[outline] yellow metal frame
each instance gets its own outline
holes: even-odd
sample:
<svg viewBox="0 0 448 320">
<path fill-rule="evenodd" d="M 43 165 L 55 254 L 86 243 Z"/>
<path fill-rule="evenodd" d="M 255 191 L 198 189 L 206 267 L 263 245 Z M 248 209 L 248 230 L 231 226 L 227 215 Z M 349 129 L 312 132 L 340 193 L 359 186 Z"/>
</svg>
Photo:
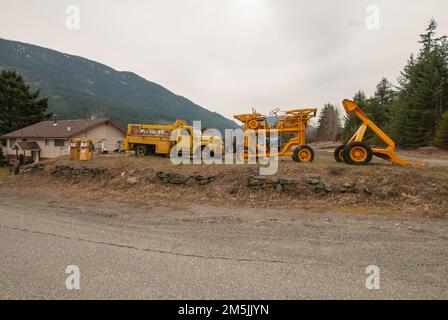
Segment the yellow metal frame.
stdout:
<svg viewBox="0 0 448 320">
<path fill-rule="evenodd" d="M 188 125 L 185 120 L 177 120 L 172 124 L 129 124 L 128 127 L 127 134 L 124 138 L 123 143 L 123 149 L 126 151 L 133 151 L 135 145 L 155 145 L 155 154 L 169 155 L 173 146 L 176 145 L 182 148 L 189 149 L 191 153 L 194 153 L 193 146 L 193 127 Z M 217 147 L 219 137 L 215 136 L 201 136 L 201 147 L 207 147 L 211 148 L 213 152 L 222 152 L 222 145 L 219 151 Z M 180 135 L 177 142 L 170 141 L 171 133 L 176 130 L 186 130 L 190 134 L 187 136 Z M 145 136 L 138 134 L 139 130 L 155 130 L 154 134 Z M 162 131 L 159 133 L 156 131 Z"/>
<path fill-rule="evenodd" d="M 306 132 L 310 119 L 316 116 L 318 110 L 314 108 L 309 108 L 307 109 L 297 109 L 286 111 L 284 116 L 277 116 L 277 122 L 276 126 L 271 126 L 267 120 L 267 116 L 262 115 L 252 108 L 252 114 L 246 114 L 236 115 L 233 117 L 244 124 L 244 130 L 245 134 L 244 147 L 248 148 L 249 143 L 248 138 L 248 130 L 251 129 L 257 132 L 262 130 L 269 134 L 270 131 L 277 130 L 279 136 L 291 133 L 297 133 L 297 135 L 286 142 L 282 149 L 276 154 L 268 153 L 264 155 L 265 157 L 278 156 L 292 156 L 293 154 L 292 147 L 297 146 L 306 145 Z M 254 126 L 254 122 L 258 122 L 258 125 Z M 257 154 L 252 157 L 261 156 Z M 246 159 L 248 156 L 246 153 Z"/>
<path fill-rule="evenodd" d="M 356 102 L 346 99 L 342 102 L 344 107 L 344 108 L 347 113 L 354 113 L 363 123 L 354 135 L 349 141 L 347 145 L 351 143 L 358 142 L 362 141 L 366 132 L 367 128 L 371 129 L 387 146 L 386 148 L 371 148 L 374 155 L 391 162 L 403 166 L 407 166 L 411 165 L 416 166 L 424 166 L 424 164 L 415 162 L 406 161 L 400 158 L 396 155 L 394 151 L 396 147 L 395 142 L 374 123 L 368 117 Z"/>
</svg>

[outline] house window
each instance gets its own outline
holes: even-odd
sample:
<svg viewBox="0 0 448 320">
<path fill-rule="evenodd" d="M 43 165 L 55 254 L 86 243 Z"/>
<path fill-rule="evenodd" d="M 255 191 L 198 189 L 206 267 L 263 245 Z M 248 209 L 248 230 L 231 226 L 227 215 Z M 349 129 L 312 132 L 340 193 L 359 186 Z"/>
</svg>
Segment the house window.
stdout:
<svg viewBox="0 0 448 320">
<path fill-rule="evenodd" d="M 63 139 L 55 139 L 54 142 L 55 147 L 64 147 L 65 145 L 65 140 Z"/>
<path fill-rule="evenodd" d="M 49 144 L 49 139 L 45 139 L 44 142 L 47 147 Z"/>
<path fill-rule="evenodd" d="M 9 139 L 9 148 L 11 148 L 15 145 L 16 141 L 16 139 Z"/>
<path fill-rule="evenodd" d="M 0 140 L 0 144 L 2 147 L 6 147 L 7 145 L 7 144 L 6 140 Z"/>
</svg>

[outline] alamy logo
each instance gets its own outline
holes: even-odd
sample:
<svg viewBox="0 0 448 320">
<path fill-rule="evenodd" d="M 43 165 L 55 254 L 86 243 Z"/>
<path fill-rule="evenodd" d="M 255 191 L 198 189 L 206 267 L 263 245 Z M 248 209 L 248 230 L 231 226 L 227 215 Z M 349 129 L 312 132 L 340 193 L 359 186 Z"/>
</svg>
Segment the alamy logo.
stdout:
<svg viewBox="0 0 448 320">
<path fill-rule="evenodd" d="M 65 21 L 65 25 L 68 30 L 79 30 L 80 28 L 80 10 L 78 6 L 76 5 L 70 5 L 65 8 L 65 13 L 67 16 Z"/>
<path fill-rule="evenodd" d="M 380 28 L 380 9 L 378 6 L 374 5 L 370 5 L 366 7 L 366 11 L 367 17 L 365 23 L 367 29 L 370 30 L 379 30 Z"/>
<path fill-rule="evenodd" d="M 170 160 L 174 165 L 187 164 L 205 164 L 209 165 L 214 164 L 243 164 L 247 163 L 251 165 L 259 164 L 261 165 L 259 169 L 260 175 L 275 175 L 278 170 L 279 135 L 277 129 L 272 129 L 268 131 L 263 129 L 256 130 L 228 129 L 225 130 L 225 139 L 223 139 L 221 132 L 215 129 L 201 130 L 201 121 L 193 121 L 193 129 L 190 131 L 186 129 L 177 129 L 172 131 L 170 135 L 170 141 L 177 143 L 170 149 Z"/>
<path fill-rule="evenodd" d="M 79 290 L 80 288 L 80 270 L 78 266 L 74 265 L 70 265 L 66 267 L 65 272 L 65 273 L 69 275 L 66 279 L 66 288 L 69 290 Z"/>
<path fill-rule="evenodd" d="M 370 275 L 366 278 L 365 284 L 366 288 L 370 290 L 379 290 L 380 288 L 380 271 L 379 267 L 374 265 L 369 265 L 366 269 L 365 273 Z"/>
</svg>

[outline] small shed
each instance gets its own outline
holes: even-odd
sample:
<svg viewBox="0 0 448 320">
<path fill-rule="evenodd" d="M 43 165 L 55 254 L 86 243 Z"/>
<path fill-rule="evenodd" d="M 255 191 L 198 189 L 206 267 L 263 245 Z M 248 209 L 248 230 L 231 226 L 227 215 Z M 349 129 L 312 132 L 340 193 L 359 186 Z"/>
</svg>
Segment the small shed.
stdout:
<svg viewBox="0 0 448 320">
<path fill-rule="evenodd" d="M 33 142 L 24 141 L 20 141 L 22 142 L 16 142 L 12 148 L 12 150 L 16 151 L 16 156 L 18 160 L 19 158 L 19 151 L 23 152 L 24 159 L 27 155 L 25 154 L 29 151 L 32 161 L 36 163 L 39 162 L 41 149 L 37 143 L 38 142 L 31 141 Z"/>
</svg>

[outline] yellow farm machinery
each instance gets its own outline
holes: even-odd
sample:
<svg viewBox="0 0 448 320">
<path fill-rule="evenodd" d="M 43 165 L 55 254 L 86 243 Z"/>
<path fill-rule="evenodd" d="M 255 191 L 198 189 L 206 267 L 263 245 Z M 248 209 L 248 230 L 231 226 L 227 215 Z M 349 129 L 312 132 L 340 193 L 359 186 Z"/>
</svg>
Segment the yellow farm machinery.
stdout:
<svg viewBox="0 0 448 320">
<path fill-rule="evenodd" d="M 334 154 L 336 161 L 341 162 L 345 162 L 352 165 L 366 165 L 371 162 L 373 155 L 396 164 L 403 166 L 413 165 L 416 166 L 423 166 L 424 164 L 406 161 L 398 157 L 394 151 L 396 146 L 394 141 L 375 124 L 368 117 L 356 102 L 347 99 L 342 102 L 346 113 L 353 113 L 361 120 L 362 124 L 351 139 L 346 144 L 338 146 Z M 367 129 L 372 130 L 375 135 L 385 143 L 386 147 L 384 148 L 373 148 L 363 141 Z"/>
<path fill-rule="evenodd" d="M 269 113 L 269 116 L 258 113 L 254 108 L 250 114 L 240 114 L 233 117 L 243 123 L 245 135 L 244 140 L 244 159 L 253 156 L 248 152 L 249 144 L 249 130 L 252 130 L 259 136 L 269 137 L 270 132 L 277 131 L 279 140 L 278 151 L 270 150 L 270 144 L 265 142 L 257 143 L 257 149 L 254 156 L 260 156 L 260 154 L 265 157 L 278 156 L 292 156 L 293 160 L 297 162 L 312 162 L 314 159 L 314 152 L 312 148 L 306 144 L 306 130 L 309 124 L 310 119 L 316 116 L 317 109 L 298 109 L 282 112 L 277 108 Z"/>
</svg>

